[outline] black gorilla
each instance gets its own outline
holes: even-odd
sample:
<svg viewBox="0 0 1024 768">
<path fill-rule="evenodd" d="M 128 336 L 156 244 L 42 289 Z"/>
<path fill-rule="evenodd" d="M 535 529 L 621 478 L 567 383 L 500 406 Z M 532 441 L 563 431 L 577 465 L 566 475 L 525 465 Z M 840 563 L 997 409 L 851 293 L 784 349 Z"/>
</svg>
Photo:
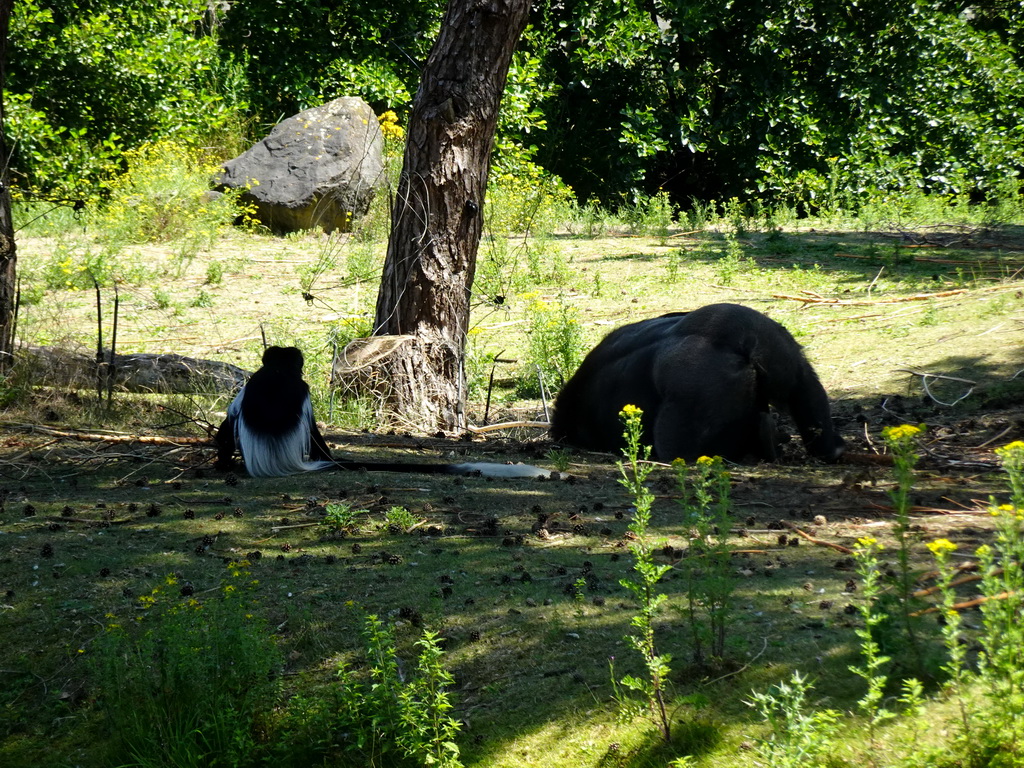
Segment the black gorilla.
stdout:
<svg viewBox="0 0 1024 768">
<path fill-rule="evenodd" d="M 552 472 L 528 465 L 487 463 L 435 464 L 359 462 L 334 460 L 315 422 L 308 386 L 302 377 L 303 355 L 298 348 L 271 346 L 264 352 L 260 369 L 254 373 L 229 406 L 226 417 L 214 438 L 218 448 L 217 468 L 231 468 L 236 449 L 241 451 L 249 475 L 260 477 L 280 476 L 332 468 L 467 475 L 478 474 L 487 476 L 513 478 L 552 477 Z"/>
<path fill-rule="evenodd" d="M 610 333 L 587 356 L 556 398 L 551 431 L 553 438 L 590 450 L 619 452 L 624 446 L 623 427 L 618 414 L 627 403 L 643 409 L 643 443 L 652 445 L 654 458 L 665 461 L 715 455 L 735 461 L 777 458 L 778 440 L 769 409 L 770 405 L 791 415 L 810 454 L 830 462 L 840 458 L 845 444 L 833 428 L 827 395 L 797 342 L 783 326 L 754 310 L 736 304 L 714 304 L 686 313 L 674 313 L 626 325 Z"/>
</svg>

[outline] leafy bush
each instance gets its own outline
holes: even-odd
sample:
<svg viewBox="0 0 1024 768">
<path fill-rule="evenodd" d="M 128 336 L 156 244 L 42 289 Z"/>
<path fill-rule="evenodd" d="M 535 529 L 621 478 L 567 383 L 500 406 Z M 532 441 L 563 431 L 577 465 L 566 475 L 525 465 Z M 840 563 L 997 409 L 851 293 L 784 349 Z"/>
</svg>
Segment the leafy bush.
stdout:
<svg viewBox="0 0 1024 768">
<path fill-rule="evenodd" d="M 172 575 L 138 601 L 144 610 L 138 622 L 124 622 L 109 614 L 105 633 L 98 645 L 93 667 L 107 727 L 121 743 L 118 765 L 148 767 L 246 766 L 255 764 L 256 722 L 272 708 L 279 688 L 274 674 L 281 663 L 277 648 L 264 623 L 252 615 L 251 594 L 256 586 L 244 562 L 232 563 L 217 595 L 199 600 L 191 586 Z"/>
<path fill-rule="evenodd" d="M 5 100 L 11 107 L 6 128 L 15 151 L 12 166 L 18 188 L 56 190 L 67 193 L 96 187 L 101 178 L 120 161 L 121 149 L 163 137 L 194 146 L 230 145 L 243 130 L 246 107 L 241 70 L 218 46 L 219 41 L 210 23 L 215 17 L 205 0 L 167 0 L 158 4 L 133 0 L 117 4 L 99 4 L 86 0 L 66 0 L 55 11 L 47 0 L 30 0 L 16 4 L 11 17 L 10 46 L 17 54 L 9 56 Z"/>
<path fill-rule="evenodd" d="M 525 297 L 530 301 L 528 309 L 529 325 L 527 332 L 527 348 L 519 376 L 519 388 L 522 393 L 532 393 L 536 396 L 541 394 L 537 380 L 538 374 L 544 382 L 544 387 L 553 391 L 561 387 L 578 367 L 583 357 L 583 336 L 577 310 L 561 299 L 554 305 L 532 294 Z"/>
<path fill-rule="evenodd" d="M 210 180 L 216 168 L 187 146 L 167 140 L 162 140 L 125 153 L 128 170 L 108 181 L 109 199 L 99 212 L 96 222 L 107 240 L 117 243 L 135 243 L 183 241 L 207 247 L 219 233 L 239 216 L 238 198 L 242 192 L 237 190 L 221 193 L 210 193 Z"/>
<path fill-rule="evenodd" d="M 364 622 L 363 636 L 366 663 L 360 668 L 344 663 L 338 666 L 337 681 L 322 697 L 293 697 L 288 706 L 280 748 L 294 760 L 297 749 L 305 752 L 297 764 L 310 765 L 327 755 L 341 756 L 344 765 L 413 766 L 435 766 L 439 768 L 460 768 L 459 749 L 454 740 L 461 726 L 449 714 L 452 707 L 447 690 L 453 678 L 442 666 L 439 639 L 435 633 L 426 630 L 416 644 L 419 654 L 411 670 L 401 664 L 392 629 L 374 615 L 368 615 Z"/>
</svg>

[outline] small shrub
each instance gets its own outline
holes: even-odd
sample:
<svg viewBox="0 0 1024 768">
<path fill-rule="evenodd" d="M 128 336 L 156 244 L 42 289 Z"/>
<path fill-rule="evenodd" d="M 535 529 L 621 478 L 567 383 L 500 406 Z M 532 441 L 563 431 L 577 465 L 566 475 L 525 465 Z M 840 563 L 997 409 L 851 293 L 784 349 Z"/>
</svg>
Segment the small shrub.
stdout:
<svg viewBox="0 0 1024 768">
<path fill-rule="evenodd" d="M 205 284 L 212 286 L 220 285 L 223 281 L 224 275 L 224 267 L 221 262 L 216 260 L 210 262 L 207 267 L 205 280 Z"/>
<path fill-rule="evenodd" d="M 355 510 L 347 503 L 328 503 L 325 508 L 325 515 L 320 523 L 334 532 L 350 533 L 356 530 L 360 516 L 367 514 L 366 510 Z"/>
<path fill-rule="evenodd" d="M 759 714 L 770 727 L 771 733 L 757 743 L 757 755 L 773 768 L 815 768 L 830 764 L 828 759 L 834 748 L 832 739 L 838 727 L 839 713 L 830 709 L 811 710 L 808 696 L 813 687 L 806 678 L 795 672 L 789 682 L 780 683 L 767 693 L 755 692 L 747 703 L 756 708 Z"/>
<path fill-rule="evenodd" d="M 385 520 L 386 524 L 389 528 L 393 528 L 400 532 L 408 532 L 416 523 L 415 519 L 407 508 L 395 505 L 391 507 L 385 514 Z"/>
<path fill-rule="evenodd" d="M 242 190 L 213 195 L 209 192 L 209 179 L 216 168 L 204 161 L 199 153 L 175 142 L 163 140 L 125 152 L 128 170 L 108 182 L 109 199 L 96 215 L 94 222 L 107 242 L 120 244 L 175 241 L 181 240 L 190 244 L 181 250 L 182 260 L 199 248 L 209 246 L 218 233 L 233 222 L 241 213 L 237 202 Z"/>
<path fill-rule="evenodd" d="M 529 325 L 527 332 L 527 348 L 520 374 L 520 393 L 537 395 L 541 394 L 537 379 L 538 371 L 546 389 L 558 389 L 565 383 L 578 366 L 583 356 L 582 328 L 575 308 L 561 299 L 554 305 L 532 294 L 527 297 L 530 301 L 527 310 Z"/>
<path fill-rule="evenodd" d="M 137 622 L 120 622 L 110 613 L 92 665 L 107 726 L 121 744 L 118 765 L 147 767 L 224 765 L 243 766 L 256 764 L 256 723 L 272 709 L 279 689 L 275 674 L 281 661 L 275 644 L 264 623 L 252 614 L 251 594 L 257 586 L 243 562 L 232 563 L 217 595 L 198 599 L 172 575 L 139 601 L 144 611 Z"/>
<path fill-rule="evenodd" d="M 358 666 L 341 663 L 338 668 L 336 683 L 323 698 L 294 697 L 289 703 L 285 720 L 286 730 L 278 747 L 291 759 L 297 750 L 302 750 L 302 765 L 325 764 L 324 757 L 340 755 L 342 765 L 416 765 L 440 768 L 460 768 L 459 749 L 455 741 L 460 725 L 449 714 L 452 707 L 448 692 L 453 677 L 442 666 L 438 635 L 426 630 L 417 642 L 418 658 L 411 669 L 400 662 L 393 631 L 374 615 L 367 615 L 363 629 L 365 664 Z"/>
<path fill-rule="evenodd" d="M 680 565 L 686 584 L 686 616 L 690 627 L 694 662 L 703 662 L 709 658 L 721 661 L 725 651 L 726 630 L 731 618 L 731 600 L 736 581 L 731 572 L 731 550 L 727 542 L 733 523 L 729 498 L 730 478 L 720 457 L 699 457 L 691 471 L 682 459 L 673 462 L 685 522 L 691 533 L 689 550 Z"/>
<path fill-rule="evenodd" d="M 202 289 L 191 302 L 191 306 L 195 308 L 208 308 L 213 306 L 213 300 L 210 294 L 203 290 Z"/>
</svg>

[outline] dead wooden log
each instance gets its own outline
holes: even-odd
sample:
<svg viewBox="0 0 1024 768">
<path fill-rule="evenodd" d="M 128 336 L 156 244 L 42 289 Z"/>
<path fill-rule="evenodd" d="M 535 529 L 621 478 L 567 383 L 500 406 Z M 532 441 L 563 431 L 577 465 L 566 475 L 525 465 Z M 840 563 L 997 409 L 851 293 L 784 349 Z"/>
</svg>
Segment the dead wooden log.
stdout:
<svg viewBox="0 0 1024 768">
<path fill-rule="evenodd" d="M 56 386 L 77 389 L 93 389 L 99 374 L 110 374 L 112 387 L 116 390 L 139 393 L 229 393 L 242 387 L 252 373 L 236 366 L 219 361 L 195 358 L 174 354 L 115 354 L 109 364 L 110 354 L 104 357 L 105 362 L 97 363 L 95 357 L 63 348 L 28 346 L 18 349 L 15 355 L 16 363 L 34 384 L 45 386 Z M 97 371 L 98 364 L 106 370 Z"/>
</svg>

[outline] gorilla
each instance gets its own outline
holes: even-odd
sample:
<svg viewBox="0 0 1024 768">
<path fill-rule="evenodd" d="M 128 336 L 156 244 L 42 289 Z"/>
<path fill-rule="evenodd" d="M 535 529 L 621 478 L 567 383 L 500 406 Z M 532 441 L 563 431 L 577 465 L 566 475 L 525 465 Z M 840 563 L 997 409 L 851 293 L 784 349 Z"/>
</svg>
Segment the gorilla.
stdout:
<svg viewBox="0 0 1024 768">
<path fill-rule="evenodd" d="M 304 361 L 301 351 L 294 347 L 270 346 L 263 354 L 262 367 L 254 373 L 229 406 L 226 417 L 213 439 L 218 449 L 217 468 L 225 470 L 233 467 L 235 451 L 240 449 L 247 472 L 254 477 L 270 477 L 335 468 L 380 471 L 412 472 L 516 478 L 553 476 L 551 472 L 530 465 L 489 463 L 435 464 L 361 462 L 334 460 L 314 418 L 309 387 L 302 377 Z"/>
<path fill-rule="evenodd" d="M 741 305 L 721 303 L 624 325 L 609 334 L 590 352 L 556 398 L 550 434 L 557 440 L 590 450 L 616 452 L 624 448 L 623 427 L 618 414 L 627 403 L 642 408 L 643 444 L 652 445 L 652 456 L 663 461 L 718 455 L 733 461 L 777 459 L 779 443 L 770 406 L 791 415 L 809 454 L 831 463 L 840 459 L 845 443 L 833 428 L 827 395 L 797 342 L 783 326 L 761 313 Z"/>
</svg>

